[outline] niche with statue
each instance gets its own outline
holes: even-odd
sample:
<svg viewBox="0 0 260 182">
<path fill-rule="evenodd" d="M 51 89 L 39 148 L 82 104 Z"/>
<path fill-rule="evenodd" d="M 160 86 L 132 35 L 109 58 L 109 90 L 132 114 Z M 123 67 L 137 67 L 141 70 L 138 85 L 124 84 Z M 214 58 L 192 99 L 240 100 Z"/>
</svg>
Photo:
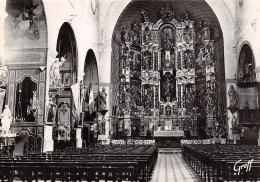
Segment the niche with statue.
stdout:
<svg viewBox="0 0 260 182">
<path fill-rule="evenodd" d="M 21 82 L 17 83 L 16 92 L 16 98 L 15 116 L 16 122 L 36 122 L 35 117 L 37 113 L 38 108 L 38 104 L 39 102 L 37 98 L 37 84 L 29 77 L 25 77 Z"/>
</svg>

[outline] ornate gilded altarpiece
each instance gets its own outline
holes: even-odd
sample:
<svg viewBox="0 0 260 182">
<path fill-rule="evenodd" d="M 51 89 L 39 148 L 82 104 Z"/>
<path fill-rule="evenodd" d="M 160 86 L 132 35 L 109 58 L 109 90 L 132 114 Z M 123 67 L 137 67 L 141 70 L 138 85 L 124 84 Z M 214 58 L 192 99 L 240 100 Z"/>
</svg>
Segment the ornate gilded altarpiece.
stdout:
<svg viewBox="0 0 260 182">
<path fill-rule="evenodd" d="M 178 21 L 173 10 L 167 5 L 159 11 L 160 17 L 157 22 L 151 22 L 147 13 L 143 9 L 141 12 L 143 19 L 140 24 L 136 19 L 132 24 L 125 25 L 121 32 L 121 38 L 122 42 L 120 54 L 120 74 L 119 97 L 119 108 L 122 108 L 121 115 L 124 121 L 124 135 L 129 136 L 136 135 L 136 128 L 139 127 L 138 136 L 146 136 L 149 131 L 179 131 L 190 130 L 192 135 L 197 136 L 197 120 L 198 116 L 207 118 L 208 124 L 212 124 L 214 118 L 217 114 L 217 110 L 216 67 L 215 41 L 210 39 L 210 30 L 207 21 L 196 22 L 189 19 L 188 13 L 185 13 L 183 21 Z"/>
</svg>

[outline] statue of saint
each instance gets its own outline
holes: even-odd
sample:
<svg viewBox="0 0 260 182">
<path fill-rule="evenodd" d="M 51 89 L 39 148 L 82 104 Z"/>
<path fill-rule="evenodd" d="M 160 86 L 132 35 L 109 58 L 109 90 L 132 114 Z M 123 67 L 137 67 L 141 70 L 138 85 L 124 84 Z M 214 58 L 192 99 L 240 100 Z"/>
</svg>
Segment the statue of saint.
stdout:
<svg viewBox="0 0 260 182">
<path fill-rule="evenodd" d="M 107 95 L 106 90 L 103 86 L 102 91 L 100 94 L 100 100 L 101 108 L 100 109 L 106 110 L 106 101 Z"/>
<path fill-rule="evenodd" d="M 172 76 L 168 71 L 164 76 L 163 80 L 162 89 L 162 94 L 165 100 L 166 101 L 167 101 L 167 97 L 170 97 L 170 99 L 173 93 L 174 87 Z"/>
<path fill-rule="evenodd" d="M 9 132 L 12 119 L 11 111 L 10 110 L 7 104 L 6 106 L 5 104 L 5 108 L 2 114 L 1 115 L 2 123 L 2 127 L 3 133 L 7 133 Z"/>
<path fill-rule="evenodd" d="M 60 60 L 59 57 L 59 55 L 57 55 L 55 60 L 52 65 L 50 71 L 50 79 L 51 87 L 59 87 L 61 83 L 60 70 L 60 68 L 65 61 L 67 60 L 65 60 L 66 54 L 63 58 L 62 56 Z"/>
<path fill-rule="evenodd" d="M 208 23 L 206 21 L 203 23 L 203 27 L 202 32 L 203 32 L 202 37 L 203 42 L 205 40 L 209 40 L 210 38 L 210 31 Z"/>
<path fill-rule="evenodd" d="M 231 85 L 229 91 L 228 92 L 230 104 L 229 108 L 230 107 L 236 107 L 237 101 L 237 95 L 236 91 L 233 86 L 234 85 Z"/>
<path fill-rule="evenodd" d="M 172 48 L 173 44 L 174 46 L 173 41 L 171 36 L 172 32 L 171 31 L 173 30 L 170 29 L 166 29 L 163 36 L 163 40 L 162 44 L 163 42 L 163 46 L 165 49 L 169 49 Z"/>
<path fill-rule="evenodd" d="M 53 96 L 51 96 L 49 103 L 49 109 L 47 119 L 48 122 L 54 122 L 55 120 L 56 111 L 57 107 L 56 102 L 56 98 Z"/>
</svg>

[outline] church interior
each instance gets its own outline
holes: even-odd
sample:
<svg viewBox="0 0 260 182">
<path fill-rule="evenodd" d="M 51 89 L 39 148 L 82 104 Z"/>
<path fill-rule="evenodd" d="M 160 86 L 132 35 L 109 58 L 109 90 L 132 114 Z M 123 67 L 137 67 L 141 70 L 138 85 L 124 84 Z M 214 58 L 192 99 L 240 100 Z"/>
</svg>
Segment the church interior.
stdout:
<svg viewBox="0 0 260 182">
<path fill-rule="evenodd" d="M 0 0 L 0 167 L 0 181 L 142 181 L 146 182 L 179 181 L 260 181 L 260 50 L 260 2 L 256 0 L 18 0 Z"/>
</svg>

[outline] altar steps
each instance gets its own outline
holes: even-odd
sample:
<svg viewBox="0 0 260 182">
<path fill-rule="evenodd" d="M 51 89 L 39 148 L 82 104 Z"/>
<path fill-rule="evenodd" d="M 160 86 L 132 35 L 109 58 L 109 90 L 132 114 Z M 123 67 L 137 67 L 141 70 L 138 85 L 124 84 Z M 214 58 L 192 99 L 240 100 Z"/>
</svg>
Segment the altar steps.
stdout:
<svg viewBox="0 0 260 182">
<path fill-rule="evenodd" d="M 182 149 L 180 148 L 158 148 L 158 153 L 163 154 L 178 154 L 182 153 Z"/>
</svg>

